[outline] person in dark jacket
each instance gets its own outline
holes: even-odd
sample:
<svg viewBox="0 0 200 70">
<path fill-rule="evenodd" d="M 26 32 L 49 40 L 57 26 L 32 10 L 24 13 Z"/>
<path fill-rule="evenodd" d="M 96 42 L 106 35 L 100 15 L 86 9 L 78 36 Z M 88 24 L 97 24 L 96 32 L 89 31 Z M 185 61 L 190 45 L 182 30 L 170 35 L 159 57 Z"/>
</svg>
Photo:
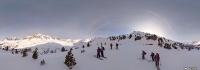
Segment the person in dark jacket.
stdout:
<svg viewBox="0 0 200 70">
<path fill-rule="evenodd" d="M 110 47 L 112 51 L 113 44 L 111 42 Z"/>
<path fill-rule="evenodd" d="M 118 51 L 118 48 L 119 44 L 117 42 L 116 44 L 116 48 Z"/>
<path fill-rule="evenodd" d="M 155 63 L 157 67 L 159 67 L 160 57 L 158 53 L 156 53 L 155 58 Z"/>
<path fill-rule="evenodd" d="M 151 56 L 153 62 L 154 60 L 155 62 L 154 56 L 156 55 L 152 52 L 150 56 Z"/>
<path fill-rule="evenodd" d="M 105 49 L 102 45 L 101 48 L 101 52 L 100 50 L 101 56 L 102 57 L 104 57 L 104 51 Z"/>
<path fill-rule="evenodd" d="M 142 58 L 144 61 L 146 53 L 143 49 L 142 54 Z"/>
<path fill-rule="evenodd" d="M 98 47 L 97 52 L 97 58 L 100 58 L 100 54 L 101 50 L 100 47 Z"/>
</svg>

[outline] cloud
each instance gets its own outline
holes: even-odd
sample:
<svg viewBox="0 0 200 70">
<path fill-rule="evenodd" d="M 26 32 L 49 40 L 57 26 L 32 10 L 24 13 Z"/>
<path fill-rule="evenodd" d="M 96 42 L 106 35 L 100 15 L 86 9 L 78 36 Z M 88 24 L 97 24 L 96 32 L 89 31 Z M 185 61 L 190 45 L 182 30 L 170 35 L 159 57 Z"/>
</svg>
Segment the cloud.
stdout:
<svg viewBox="0 0 200 70">
<path fill-rule="evenodd" d="M 84 38 L 94 36 L 103 36 L 123 34 L 129 33 L 137 29 L 133 26 L 139 27 L 140 25 L 144 25 L 143 22 L 148 25 L 149 21 L 153 20 L 155 26 L 155 30 L 162 29 L 160 32 L 164 32 L 166 37 L 174 39 L 181 41 L 191 40 L 195 40 L 200 39 L 197 35 L 200 35 L 198 29 L 199 31 L 200 14 L 199 16 L 200 9 L 199 1 L 191 1 L 187 0 L 175 1 L 174 0 L 170 1 L 161 1 L 139 0 L 19 0 L 15 1 L 11 0 L 0 0 L 0 32 L 4 32 L 0 34 L 1 37 L 10 36 L 20 36 L 29 34 L 35 32 L 39 32 L 67 37 L 76 38 Z M 187 32 L 186 36 L 182 36 L 183 32 Z M 192 36 L 195 34 L 195 37 Z"/>
</svg>

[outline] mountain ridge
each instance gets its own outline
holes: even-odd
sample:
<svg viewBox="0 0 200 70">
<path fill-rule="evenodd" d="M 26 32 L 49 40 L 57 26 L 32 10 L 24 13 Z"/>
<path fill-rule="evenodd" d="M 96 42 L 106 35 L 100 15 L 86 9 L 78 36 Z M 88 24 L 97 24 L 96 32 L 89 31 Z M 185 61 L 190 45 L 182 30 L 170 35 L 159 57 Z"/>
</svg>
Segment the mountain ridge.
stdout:
<svg viewBox="0 0 200 70">
<path fill-rule="evenodd" d="M 125 38 L 135 37 L 135 42 L 137 38 L 139 41 L 139 38 L 142 39 L 144 38 L 146 41 L 151 40 L 155 40 L 152 43 L 148 43 L 146 44 L 151 44 L 155 41 L 155 44 L 160 44 L 160 46 L 165 48 L 167 46 L 182 46 L 185 44 L 180 42 L 179 42 L 168 39 L 164 37 L 159 36 L 155 34 L 148 33 L 139 31 L 133 31 L 133 32 L 128 34 L 120 35 L 105 37 L 101 38 L 97 37 L 83 40 L 84 39 L 65 39 L 52 36 L 39 33 L 32 34 L 32 35 L 21 38 L 15 38 L 17 37 L 12 38 L 8 38 L 4 39 L 1 41 L 0 42 L 0 46 L 5 47 L 10 46 L 8 47 L 15 48 L 25 48 L 34 46 L 42 44 L 51 43 L 57 43 L 62 45 L 63 46 L 67 46 L 71 47 L 73 46 L 77 46 L 77 43 L 85 43 L 98 39 L 104 40 L 105 39 L 110 39 L 110 40 L 115 38 L 119 38 L 118 41 L 122 40 L 125 36 Z"/>
<path fill-rule="evenodd" d="M 63 39 L 56 37 L 51 36 L 38 33 L 35 34 L 31 35 L 32 36 L 27 36 L 23 38 L 10 38 L 2 39 L 4 40 L 0 41 L 0 45 L 3 47 L 7 47 L 8 46 L 12 48 L 25 48 L 38 45 L 41 44 L 49 43 L 51 42 L 60 44 L 64 46 L 73 46 L 73 44 L 81 40 L 76 39 L 78 40 L 67 39 Z"/>
</svg>

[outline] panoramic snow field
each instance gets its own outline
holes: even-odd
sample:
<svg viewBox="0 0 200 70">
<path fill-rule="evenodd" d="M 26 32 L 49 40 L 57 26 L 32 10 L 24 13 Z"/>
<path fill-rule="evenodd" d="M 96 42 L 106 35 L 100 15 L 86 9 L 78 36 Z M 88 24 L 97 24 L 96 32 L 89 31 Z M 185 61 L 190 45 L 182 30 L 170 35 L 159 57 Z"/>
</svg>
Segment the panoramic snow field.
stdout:
<svg viewBox="0 0 200 70">
<path fill-rule="evenodd" d="M 158 41 L 150 40 L 145 40 L 147 39 L 143 38 L 140 40 L 135 41 L 134 38 L 117 41 L 117 40 L 112 41 L 107 38 L 95 38 L 90 41 L 90 47 L 86 47 L 87 42 L 77 42 L 72 45 L 74 46 L 64 46 L 58 43 L 55 43 L 51 42 L 37 45 L 31 47 L 33 48 L 37 47 L 40 53 L 42 53 L 42 50 L 46 50 L 48 48 L 55 50 L 53 49 L 58 49 L 56 53 L 40 54 L 39 54 L 39 58 L 35 60 L 33 59 L 32 58 L 32 53 L 28 51 L 28 56 L 23 58 L 21 54 L 13 54 L 9 51 L 0 50 L 0 70 L 68 70 L 68 68 L 64 63 L 65 59 L 65 55 L 66 57 L 68 51 L 62 52 L 60 50 L 61 47 L 64 47 L 68 49 L 73 47 L 73 53 L 77 63 L 78 64 L 74 66 L 72 70 L 157 70 L 155 63 L 151 61 L 151 57 L 150 56 L 151 52 L 158 53 L 160 54 L 160 70 L 190 70 L 189 68 L 200 68 L 200 61 L 199 63 L 200 55 L 200 51 L 195 49 L 190 51 L 186 49 L 182 49 L 178 47 L 178 49 L 167 49 L 158 46 Z M 97 59 L 96 57 L 97 51 L 97 47 L 100 47 L 101 43 L 105 47 L 105 51 L 104 53 L 106 58 L 101 58 L 104 60 Z M 142 50 L 146 51 L 147 53 L 145 61 L 141 59 L 142 55 Z M 45 65 L 40 65 L 40 61 L 44 59 L 46 63 Z M 119 49 L 115 49 L 115 44 L 118 43 L 119 45 Z M 111 51 L 110 47 L 110 43 L 114 44 L 113 48 Z M 85 50 L 85 52 L 81 54 L 81 50 Z M 83 45 L 85 45 L 85 48 L 82 48 Z"/>
</svg>

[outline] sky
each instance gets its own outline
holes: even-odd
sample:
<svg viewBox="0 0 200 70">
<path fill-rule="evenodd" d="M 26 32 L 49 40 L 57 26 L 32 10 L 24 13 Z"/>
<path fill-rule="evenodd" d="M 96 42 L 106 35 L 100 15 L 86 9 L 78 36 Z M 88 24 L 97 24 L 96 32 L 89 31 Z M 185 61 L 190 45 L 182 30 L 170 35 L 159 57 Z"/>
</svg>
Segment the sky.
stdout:
<svg viewBox="0 0 200 70">
<path fill-rule="evenodd" d="M 200 40 L 200 9 L 200 0 L 0 0 L 0 38 L 11 37 L 15 36 L 17 37 L 21 37 L 35 33 L 40 33 L 52 35 L 61 37 L 78 39 L 76 38 L 104 37 L 112 35 L 128 34 L 134 31 L 140 31 L 152 33 L 177 41 L 186 42 L 195 41 Z"/>
</svg>

